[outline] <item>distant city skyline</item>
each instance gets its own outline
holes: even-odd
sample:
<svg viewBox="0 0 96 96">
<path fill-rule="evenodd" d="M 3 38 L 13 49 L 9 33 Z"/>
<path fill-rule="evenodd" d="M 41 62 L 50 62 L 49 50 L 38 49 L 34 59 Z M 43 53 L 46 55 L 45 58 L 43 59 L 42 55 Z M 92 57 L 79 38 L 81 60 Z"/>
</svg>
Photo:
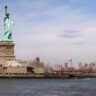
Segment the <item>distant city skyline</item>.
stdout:
<svg viewBox="0 0 96 96">
<path fill-rule="evenodd" d="M 68 59 L 72 58 L 73 64 L 76 65 L 80 61 L 87 62 L 91 62 L 96 61 L 96 11 L 96 0 L 13 0 L 15 1 L 7 0 L 1 0 L 0 3 L 0 35 L 2 35 L 4 31 L 3 32 L 3 28 L 4 6 L 7 5 L 8 6 L 8 10 L 11 15 L 10 17 L 13 22 L 14 22 L 13 35 L 13 40 L 16 44 L 15 48 L 15 52 L 17 59 L 33 60 L 36 57 L 40 57 L 40 59 L 46 63 L 55 64 L 64 64 L 64 62 L 68 61 Z"/>
</svg>

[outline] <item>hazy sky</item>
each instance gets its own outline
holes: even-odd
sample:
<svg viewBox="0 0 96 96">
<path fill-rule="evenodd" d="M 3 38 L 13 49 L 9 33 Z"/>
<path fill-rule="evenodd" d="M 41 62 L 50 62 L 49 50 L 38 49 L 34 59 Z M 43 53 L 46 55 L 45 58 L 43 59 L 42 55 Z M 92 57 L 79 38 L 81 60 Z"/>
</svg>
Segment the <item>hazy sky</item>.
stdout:
<svg viewBox="0 0 96 96">
<path fill-rule="evenodd" d="M 89 62 L 96 61 L 96 0 L 0 0 L 0 34 L 3 34 L 3 27 L 4 7 L 6 5 L 8 5 L 8 10 L 11 15 L 10 17 L 13 22 L 14 22 L 13 33 L 13 40 L 16 44 L 15 48 L 15 52 L 17 59 L 21 59 L 32 60 L 37 56 L 41 58 L 41 60 L 47 63 L 55 64 L 58 63 L 63 64 L 67 59 L 72 57 L 73 61 L 75 65 L 80 61 Z"/>
</svg>

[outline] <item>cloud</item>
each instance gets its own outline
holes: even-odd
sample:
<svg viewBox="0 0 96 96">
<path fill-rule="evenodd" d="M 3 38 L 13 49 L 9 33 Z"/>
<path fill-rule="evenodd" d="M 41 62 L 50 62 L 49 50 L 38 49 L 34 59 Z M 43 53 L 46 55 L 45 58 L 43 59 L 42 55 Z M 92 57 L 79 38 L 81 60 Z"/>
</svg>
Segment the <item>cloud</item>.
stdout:
<svg viewBox="0 0 96 96">
<path fill-rule="evenodd" d="M 60 36 L 60 37 L 67 38 L 77 38 L 82 36 L 79 31 L 69 30 L 65 30 L 67 31 L 63 31 Z"/>
<path fill-rule="evenodd" d="M 85 42 L 75 42 L 71 44 L 76 45 L 81 45 L 79 46 L 86 44 Z"/>
</svg>

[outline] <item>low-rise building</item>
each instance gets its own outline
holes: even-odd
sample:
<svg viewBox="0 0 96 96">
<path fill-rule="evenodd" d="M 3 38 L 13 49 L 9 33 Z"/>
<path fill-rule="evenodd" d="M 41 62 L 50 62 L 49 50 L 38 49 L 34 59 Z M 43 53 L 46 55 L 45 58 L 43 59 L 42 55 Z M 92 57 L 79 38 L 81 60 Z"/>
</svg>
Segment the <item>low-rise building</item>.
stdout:
<svg viewBox="0 0 96 96">
<path fill-rule="evenodd" d="M 4 73 L 27 73 L 27 68 L 25 67 L 15 67 L 9 66 L 4 68 Z"/>
<path fill-rule="evenodd" d="M 38 56 L 37 58 L 34 58 L 36 59 L 32 61 L 33 72 L 39 74 L 43 74 L 45 72 L 44 67 L 43 61 L 42 63 L 39 58 Z"/>
</svg>

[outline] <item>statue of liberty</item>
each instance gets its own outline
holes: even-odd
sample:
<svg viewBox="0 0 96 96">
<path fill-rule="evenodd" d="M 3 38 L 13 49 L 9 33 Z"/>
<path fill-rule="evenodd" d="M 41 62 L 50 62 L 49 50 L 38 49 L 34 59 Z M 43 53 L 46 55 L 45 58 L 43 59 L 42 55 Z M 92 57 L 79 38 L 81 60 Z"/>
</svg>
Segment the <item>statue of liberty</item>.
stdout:
<svg viewBox="0 0 96 96">
<path fill-rule="evenodd" d="M 12 40 L 12 28 L 13 24 L 10 20 L 9 15 L 11 14 L 7 13 L 7 6 L 5 6 L 5 11 L 4 24 L 4 34 L 2 39 L 6 41 L 8 41 Z"/>
</svg>

